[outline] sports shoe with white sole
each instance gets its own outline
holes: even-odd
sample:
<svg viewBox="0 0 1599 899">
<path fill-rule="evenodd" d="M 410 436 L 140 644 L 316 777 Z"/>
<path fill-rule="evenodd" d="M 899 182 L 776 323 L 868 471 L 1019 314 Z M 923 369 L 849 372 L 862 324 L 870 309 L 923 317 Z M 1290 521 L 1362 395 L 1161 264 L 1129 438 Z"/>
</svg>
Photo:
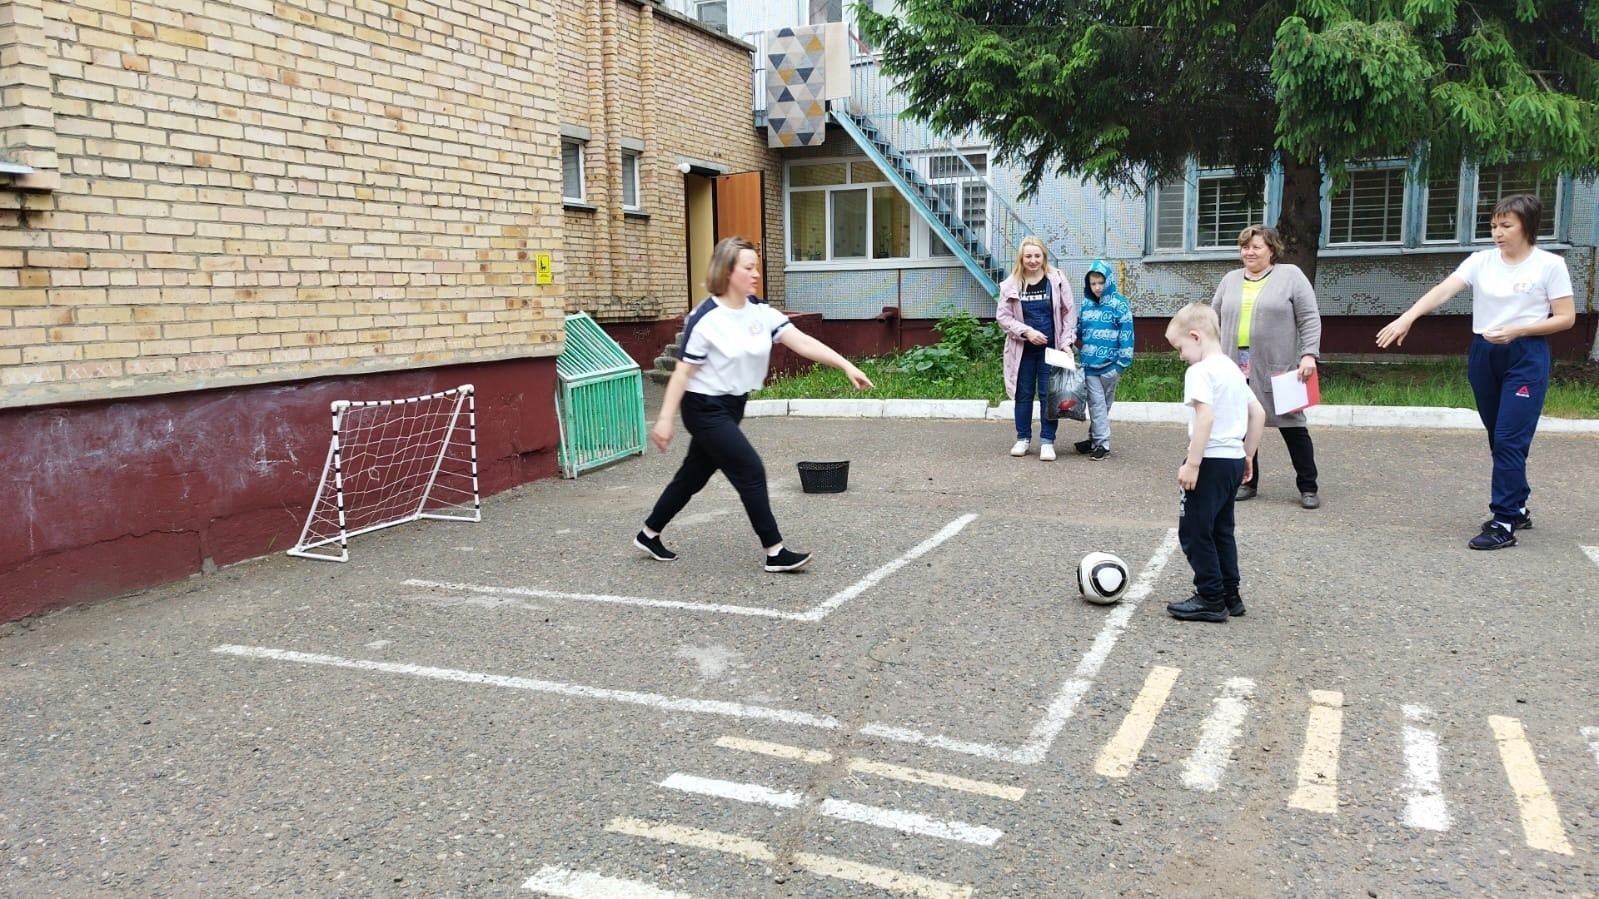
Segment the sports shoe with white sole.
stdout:
<svg viewBox="0 0 1599 899">
<path fill-rule="evenodd" d="M 1028 451 L 1030 447 L 1030 440 L 1024 439 L 1019 439 L 1012 447 L 1009 454 L 1014 457 L 1024 456 Z"/>
<path fill-rule="evenodd" d="M 797 570 L 809 562 L 812 554 L 793 552 L 786 548 L 781 549 L 774 555 L 768 555 L 765 560 L 764 570 L 768 572 L 788 572 Z"/>
<path fill-rule="evenodd" d="M 633 542 L 636 547 L 648 554 L 656 561 L 668 562 L 676 560 L 678 554 L 666 548 L 658 536 L 654 537 L 648 536 L 641 530 L 636 535 Z"/>
<path fill-rule="evenodd" d="M 1056 453 L 1054 445 L 1049 443 L 1045 443 L 1040 445 L 1039 454 L 1040 460 L 1050 462 L 1056 460 Z"/>
</svg>

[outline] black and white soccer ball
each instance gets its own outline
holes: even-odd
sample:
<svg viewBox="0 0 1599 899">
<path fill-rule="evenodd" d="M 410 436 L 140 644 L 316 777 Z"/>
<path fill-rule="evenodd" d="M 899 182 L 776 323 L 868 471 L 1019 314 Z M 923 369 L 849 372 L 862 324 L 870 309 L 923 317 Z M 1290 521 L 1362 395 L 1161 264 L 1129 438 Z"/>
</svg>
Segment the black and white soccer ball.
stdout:
<svg viewBox="0 0 1599 899">
<path fill-rule="evenodd" d="M 1114 554 L 1096 551 L 1085 555 L 1078 566 L 1077 577 L 1079 590 L 1085 600 L 1091 603 L 1103 605 L 1116 604 L 1125 594 L 1130 583 L 1129 571 L 1125 562 Z"/>
</svg>

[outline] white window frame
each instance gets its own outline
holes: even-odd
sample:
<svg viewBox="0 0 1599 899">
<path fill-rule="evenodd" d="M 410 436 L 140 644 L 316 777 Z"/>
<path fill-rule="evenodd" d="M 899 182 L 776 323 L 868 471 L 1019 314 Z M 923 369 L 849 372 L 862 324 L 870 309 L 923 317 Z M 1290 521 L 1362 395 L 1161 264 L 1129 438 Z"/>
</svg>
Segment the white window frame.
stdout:
<svg viewBox="0 0 1599 899">
<path fill-rule="evenodd" d="M 992 187 L 988 179 L 992 164 L 990 149 L 986 146 L 971 146 L 918 152 L 912 157 L 920 175 L 936 188 L 940 184 L 956 185 L 954 212 L 963 222 L 967 221 L 967 194 L 964 188 L 972 186 L 968 176 L 933 177 L 933 164 L 935 160 L 960 155 L 976 166 L 973 157 L 982 156 L 982 168 L 980 174 L 983 180 L 984 222 L 978 234 L 991 254 L 995 252 L 993 244 Z M 912 249 L 913 258 L 924 258 L 959 263 L 952 249 L 943 253 L 937 252 L 940 242 L 929 224 L 919 216 L 913 230 Z"/>
<path fill-rule="evenodd" d="M 784 163 L 784 219 L 786 232 L 792 236 L 798 233 L 793 221 L 794 208 L 793 197 L 798 194 L 821 193 L 823 197 L 825 248 L 824 258 L 819 260 L 802 260 L 794 258 L 798 240 L 788 239 L 786 264 L 792 266 L 861 268 L 904 265 L 916 261 L 916 227 L 911 227 L 910 256 L 894 256 L 878 257 L 874 255 L 875 221 L 876 212 L 873 198 L 877 189 L 886 189 L 898 196 L 898 192 L 889 180 L 871 181 L 854 181 L 854 164 L 874 164 L 865 156 L 807 158 Z M 866 195 L 866 256 L 839 256 L 835 253 L 838 236 L 834 213 L 835 194 L 863 190 Z M 830 164 L 845 166 L 846 180 L 839 184 L 795 187 L 792 183 L 792 172 L 795 167 Z"/>
<path fill-rule="evenodd" d="M 1200 223 L 1204 211 L 1199 208 L 1206 182 L 1235 181 L 1247 180 L 1228 169 L 1222 170 L 1208 169 L 1199 171 L 1191 185 L 1192 204 L 1185 202 L 1185 239 L 1194 252 L 1236 251 L 1237 232 L 1230 232 L 1217 228 L 1217 244 L 1199 244 Z M 1250 215 L 1246 224 L 1258 224 L 1265 220 L 1270 205 L 1267 196 L 1270 185 L 1263 182 L 1259 213 Z M 1189 235 L 1187 227 L 1191 218 L 1193 230 Z M 1185 178 L 1185 185 L 1191 184 Z"/>
<path fill-rule="evenodd" d="M 620 171 L 622 183 L 622 210 L 630 212 L 642 212 L 642 180 L 641 176 L 642 152 L 634 149 L 624 148 L 621 152 L 621 162 Z M 633 202 L 629 203 L 626 198 L 631 189 L 633 196 Z"/>
<path fill-rule="evenodd" d="M 587 143 L 579 138 L 563 137 L 561 141 L 563 184 L 563 200 L 568 203 L 587 204 L 585 152 Z M 575 196 L 568 195 L 566 189 L 568 171 L 566 162 L 568 148 L 572 148 L 576 166 L 576 181 L 579 193 Z"/>
<path fill-rule="evenodd" d="M 693 19 L 709 28 L 720 31 L 725 34 L 729 32 L 729 24 L 728 20 L 729 8 L 728 0 L 690 0 L 690 12 Z M 721 24 L 710 22 L 704 15 L 705 8 L 721 6 Z"/>
<path fill-rule="evenodd" d="M 1554 178 L 1554 194 L 1552 203 L 1544 204 L 1542 229 L 1545 233 L 1536 234 L 1537 240 L 1560 243 L 1563 207 L 1569 192 L 1566 188 L 1568 179 L 1558 174 L 1540 173 L 1539 182 Z M 1483 167 L 1473 166 L 1470 175 L 1471 192 L 1469 214 L 1464 223 L 1470 230 L 1467 243 L 1478 244 L 1492 243 L 1491 229 L 1488 234 L 1479 236 L 1477 230 L 1478 211 L 1483 204 L 1482 181 Z M 1506 165 L 1484 167 L 1493 170 L 1503 170 Z M 1467 179 L 1463 176 L 1460 182 L 1465 183 Z"/>
<path fill-rule="evenodd" d="M 1399 217 L 1398 234 L 1394 239 L 1372 241 L 1335 239 L 1333 215 L 1337 204 L 1348 197 L 1347 188 L 1344 194 L 1332 195 L 1330 178 L 1324 183 L 1322 211 L 1323 223 L 1321 245 L 1325 248 L 1396 247 L 1403 246 L 1410 231 L 1410 211 L 1413 205 L 1408 161 L 1403 159 L 1388 159 L 1350 165 L 1351 188 L 1356 177 L 1373 172 L 1391 173 L 1396 171 L 1401 175 L 1398 191 L 1384 208 L 1386 213 L 1395 207 Z"/>
<path fill-rule="evenodd" d="M 1389 204 L 1398 203 L 1400 218 L 1400 240 L 1376 242 L 1333 242 L 1331 205 L 1337 201 L 1330 193 L 1330 179 L 1323 179 L 1321 194 L 1323 227 L 1321 237 L 1322 251 L 1336 254 L 1387 253 L 1471 250 L 1491 242 L 1491 237 L 1477 235 L 1477 211 L 1483 195 L 1481 172 L 1473 165 L 1463 163 L 1455 179 L 1454 194 L 1455 233 L 1448 238 L 1429 238 L 1427 229 L 1433 177 L 1419 178 L 1420 158 L 1405 160 L 1384 160 L 1351 164 L 1352 171 L 1404 169 L 1404 188 Z M 1145 254 L 1148 259 L 1218 258 L 1235 252 L 1232 240 L 1216 246 L 1198 244 L 1200 186 L 1205 180 L 1234 177 L 1231 169 L 1199 169 L 1191 162 L 1184 177 L 1164 183 L 1149 183 L 1145 190 Z M 1569 209 L 1574 186 L 1570 175 L 1543 173 L 1539 179 L 1553 179 L 1553 203 L 1546 203 L 1539 241 L 1562 245 L 1570 239 Z M 1183 194 L 1182 246 L 1156 245 L 1162 235 L 1157 233 L 1160 197 L 1180 184 Z M 1281 173 L 1274 171 L 1265 178 L 1264 215 L 1258 218 L 1268 224 L 1276 223 L 1281 203 Z"/>
</svg>

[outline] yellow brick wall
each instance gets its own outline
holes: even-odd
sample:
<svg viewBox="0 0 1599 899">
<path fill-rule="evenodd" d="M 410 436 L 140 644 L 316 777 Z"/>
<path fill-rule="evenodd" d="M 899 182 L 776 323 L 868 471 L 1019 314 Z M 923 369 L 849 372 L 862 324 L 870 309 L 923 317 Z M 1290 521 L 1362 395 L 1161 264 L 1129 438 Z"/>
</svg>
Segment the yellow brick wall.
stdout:
<svg viewBox="0 0 1599 899">
<path fill-rule="evenodd" d="M 569 310 L 581 309 L 604 321 L 654 320 L 682 315 L 688 304 L 684 176 L 677 165 L 691 159 L 729 172 L 765 171 L 768 255 L 766 295 L 781 306 L 783 249 L 779 158 L 754 127 L 750 48 L 654 5 L 628 0 L 561 0 L 558 16 L 563 33 L 582 35 L 557 50 L 563 83 L 559 109 L 561 124 L 586 129 L 591 136 L 584 147 L 588 209 L 568 208 L 565 213 Z M 621 209 L 620 162 L 624 138 L 643 142 L 639 176 L 641 215 L 625 215 Z"/>
<path fill-rule="evenodd" d="M 0 18 L 0 139 L 24 146 L 29 164 L 60 173 L 55 190 L 0 192 L 0 406 L 19 406 L 558 352 L 567 278 L 558 139 L 566 36 L 554 32 L 558 0 L 441 0 L 437 3 L 216 0 L 1 0 L 9 14 Z M 553 253 L 555 284 L 535 284 L 535 255 Z"/>
</svg>

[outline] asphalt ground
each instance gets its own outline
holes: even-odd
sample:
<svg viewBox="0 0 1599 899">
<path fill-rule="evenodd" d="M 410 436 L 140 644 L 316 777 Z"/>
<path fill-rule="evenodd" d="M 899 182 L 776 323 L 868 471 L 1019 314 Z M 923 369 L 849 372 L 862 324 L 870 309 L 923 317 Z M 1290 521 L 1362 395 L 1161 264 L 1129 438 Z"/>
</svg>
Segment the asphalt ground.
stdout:
<svg viewBox="0 0 1599 899">
<path fill-rule="evenodd" d="M 1512 549 L 1471 553 L 1464 545 L 1486 513 L 1488 455 L 1479 432 L 1314 428 L 1324 508 L 1300 510 L 1282 440 L 1267 432 L 1260 497 L 1237 507 L 1247 615 L 1223 625 L 1175 622 L 1162 606 L 1187 594 L 1190 573 L 1174 540 L 1181 425 L 1118 423 L 1111 458 L 1094 463 L 1069 451 L 1083 426 L 1063 427 L 1059 461 L 1009 457 L 1010 425 L 992 421 L 787 419 L 745 423 L 768 466 L 776 512 L 791 546 L 816 555 L 802 572 L 768 575 L 733 490 L 719 477 L 665 534 L 679 561 L 654 563 L 631 546 L 632 534 L 681 457 L 685 441 L 574 479 L 536 482 L 485 501 L 483 523 L 422 522 L 356 538 L 346 565 L 272 556 L 173 586 L 0 627 L 0 896 L 602 896 L 609 897 L 1593 895 L 1599 890 L 1599 643 L 1599 435 L 1540 434 L 1532 455 L 1534 527 Z M 1073 567 L 1091 549 L 1121 554 L 1138 580 L 1122 605 L 1090 606 L 1076 596 Z M 851 461 L 846 493 L 803 494 L 799 461 Z"/>
</svg>

